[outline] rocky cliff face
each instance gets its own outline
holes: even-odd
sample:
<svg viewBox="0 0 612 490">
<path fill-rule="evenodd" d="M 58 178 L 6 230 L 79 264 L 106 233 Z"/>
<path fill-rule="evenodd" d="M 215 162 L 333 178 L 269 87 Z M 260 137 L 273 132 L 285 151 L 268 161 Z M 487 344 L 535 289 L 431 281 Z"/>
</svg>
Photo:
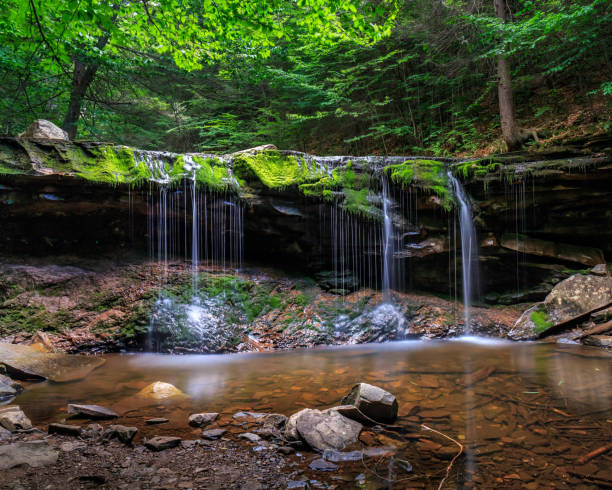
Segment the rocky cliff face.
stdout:
<svg viewBox="0 0 612 490">
<path fill-rule="evenodd" d="M 144 152 L 106 144 L 7 138 L 0 139 L 0 215 L 3 225 L 0 254 L 74 254 L 86 256 L 127 250 L 145 254 L 155 229 L 149 223 L 157 211 L 155 197 L 163 184 L 174 197 L 167 218 L 186 223 L 191 222 L 190 177 L 204 193 L 218 199 L 202 199 L 209 213 L 223 213 L 230 197 L 244 207 L 243 230 L 246 263 L 273 264 L 348 291 L 361 285 L 380 286 L 382 225 L 382 178 L 390 182 L 389 211 L 394 227 L 394 267 L 398 272 L 393 285 L 396 289 L 429 291 L 453 296 L 460 295 L 460 236 L 451 189 L 445 175 L 448 167 L 462 180 L 473 201 L 474 217 L 480 241 L 481 301 L 509 304 L 543 299 L 554 285 L 575 271 L 604 262 L 612 252 L 612 156 L 604 141 L 593 147 L 565 148 L 542 155 L 517 154 L 467 161 L 364 157 L 315 157 L 287 152 L 269 151 L 220 156 Z M 174 254 L 191 255 L 187 225 L 175 234 Z"/>
</svg>

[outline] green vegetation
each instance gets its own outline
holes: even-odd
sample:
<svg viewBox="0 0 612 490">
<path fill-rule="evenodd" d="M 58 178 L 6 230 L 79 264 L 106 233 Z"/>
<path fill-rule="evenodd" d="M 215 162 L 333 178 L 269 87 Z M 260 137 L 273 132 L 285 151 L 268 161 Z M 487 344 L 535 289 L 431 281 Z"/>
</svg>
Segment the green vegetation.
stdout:
<svg viewBox="0 0 612 490">
<path fill-rule="evenodd" d="M 612 24 L 609 0 L 516 0 L 506 3 L 506 23 L 495 13 L 493 0 L 412 1 L 238 0 L 219 2 L 180 2 L 176 0 L 118 2 L 60 0 L 38 1 L 7 0 L 0 14 L 0 127 L 4 134 L 16 135 L 35 118 L 45 118 L 60 124 L 73 135 L 151 149 L 166 149 L 180 153 L 201 151 L 228 152 L 265 143 L 323 154 L 416 154 L 490 153 L 503 149 L 497 95 L 497 57 L 505 58 L 510 66 L 517 126 L 533 129 L 543 142 L 527 136 L 522 142 L 536 149 L 575 137 L 609 133 L 612 127 L 609 34 Z M 284 180 L 271 169 L 262 178 L 275 189 L 295 180 L 296 174 Z"/>
<path fill-rule="evenodd" d="M 540 334 L 552 327 L 555 324 L 551 321 L 547 312 L 542 310 L 534 310 L 530 315 L 530 320 L 534 323 L 535 327 L 535 333 Z"/>
<path fill-rule="evenodd" d="M 433 193 L 439 196 L 441 200 L 441 204 L 445 209 L 450 210 L 452 203 L 452 194 L 449 187 L 448 179 L 443 162 L 431 160 L 414 159 L 416 160 L 408 160 L 401 164 L 387 166 L 385 170 L 388 174 L 393 182 L 398 184 L 403 187 L 414 186 L 427 192 Z"/>
<path fill-rule="evenodd" d="M 301 160 L 292 155 L 285 156 L 276 151 L 263 151 L 255 154 L 242 154 L 235 157 L 232 164 L 233 171 L 237 178 L 248 183 L 252 183 L 258 181 L 268 188 L 273 189 L 282 189 L 310 182 L 322 176 L 322 171 L 318 169 L 313 169 L 309 167 L 305 161 Z"/>
</svg>

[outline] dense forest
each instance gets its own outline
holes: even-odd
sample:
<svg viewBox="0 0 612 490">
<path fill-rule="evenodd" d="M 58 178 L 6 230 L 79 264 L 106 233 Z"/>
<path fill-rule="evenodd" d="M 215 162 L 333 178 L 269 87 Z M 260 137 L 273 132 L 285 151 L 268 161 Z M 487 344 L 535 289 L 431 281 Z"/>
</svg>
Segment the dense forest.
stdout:
<svg viewBox="0 0 612 490">
<path fill-rule="evenodd" d="M 23 131 L 34 118 L 45 118 L 62 125 L 73 138 L 116 142 L 143 148 L 211 152 L 231 151 L 265 143 L 322 154 L 481 154 L 528 145 L 551 145 L 610 131 L 612 83 L 611 44 L 612 8 L 608 0 L 485 0 L 337 1 L 301 0 L 295 3 L 280 0 L 195 2 L 172 0 L 112 3 L 100 0 L 10 0 L 0 13 L 0 134 L 13 135 Z"/>
</svg>

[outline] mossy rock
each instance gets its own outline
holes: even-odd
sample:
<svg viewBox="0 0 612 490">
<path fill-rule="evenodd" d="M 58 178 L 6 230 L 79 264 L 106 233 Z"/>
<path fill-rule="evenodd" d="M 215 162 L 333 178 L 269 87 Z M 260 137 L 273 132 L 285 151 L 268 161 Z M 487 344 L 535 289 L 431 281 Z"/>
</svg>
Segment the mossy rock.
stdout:
<svg viewBox="0 0 612 490">
<path fill-rule="evenodd" d="M 385 171 L 389 176 L 391 181 L 403 187 L 413 186 L 430 193 L 436 194 L 440 199 L 440 203 L 446 210 L 450 210 L 453 204 L 453 199 L 448 177 L 445 170 L 444 162 L 433 160 L 416 159 L 412 160 L 408 160 L 400 164 L 396 164 L 385 167 Z"/>
</svg>

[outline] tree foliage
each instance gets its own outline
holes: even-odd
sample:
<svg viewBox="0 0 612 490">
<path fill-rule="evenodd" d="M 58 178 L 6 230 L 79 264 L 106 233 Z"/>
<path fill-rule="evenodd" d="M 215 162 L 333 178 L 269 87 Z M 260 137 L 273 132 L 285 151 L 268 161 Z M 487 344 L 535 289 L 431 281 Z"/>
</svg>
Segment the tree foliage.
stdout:
<svg viewBox="0 0 612 490">
<path fill-rule="evenodd" d="M 505 24 L 495 17 L 492 0 L 413 0 L 409 2 L 352 0 L 249 1 L 144 0 L 110 3 L 103 0 L 6 0 L 8 7 L 0 11 L 0 119 L 5 134 L 20 132 L 35 116 L 62 122 L 74 88 L 75 61 L 96 67 L 96 74 L 86 91 L 80 113 L 80 137 L 103 139 L 149 148 L 164 148 L 185 151 L 227 151 L 270 142 L 282 147 L 329 153 L 434 153 L 471 152 L 499 135 L 496 89 L 496 57 L 502 52 L 511 64 L 519 123 L 538 121 L 568 109 L 570 99 L 588 107 L 603 99 L 605 110 L 593 119 L 601 126 L 608 126 L 612 73 L 610 61 L 612 10 L 607 0 L 509 0 L 512 20 Z M 100 49 L 101 39 L 109 41 Z"/>
</svg>

